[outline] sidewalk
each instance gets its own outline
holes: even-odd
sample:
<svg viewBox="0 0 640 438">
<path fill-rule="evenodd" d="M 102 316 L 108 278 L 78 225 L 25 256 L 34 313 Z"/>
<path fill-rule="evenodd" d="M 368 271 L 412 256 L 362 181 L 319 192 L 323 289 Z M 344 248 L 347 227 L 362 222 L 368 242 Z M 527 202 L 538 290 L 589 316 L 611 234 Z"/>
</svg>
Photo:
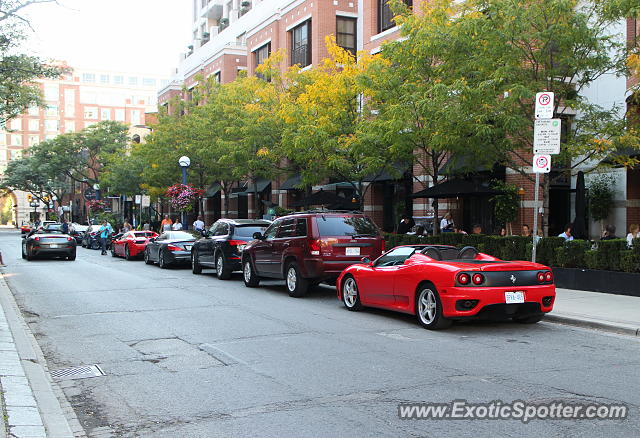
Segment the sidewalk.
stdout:
<svg viewBox="0 0 640 438">
<path fill-rule="evenodd" d="M 591 292 L 557 288 L 556 300 L 553 311 L 546 315 L 545 320 L 573 325 L 593 328 L 640 337 L 640 297 L 608 294 L 599 292 Z"/>
</svg>

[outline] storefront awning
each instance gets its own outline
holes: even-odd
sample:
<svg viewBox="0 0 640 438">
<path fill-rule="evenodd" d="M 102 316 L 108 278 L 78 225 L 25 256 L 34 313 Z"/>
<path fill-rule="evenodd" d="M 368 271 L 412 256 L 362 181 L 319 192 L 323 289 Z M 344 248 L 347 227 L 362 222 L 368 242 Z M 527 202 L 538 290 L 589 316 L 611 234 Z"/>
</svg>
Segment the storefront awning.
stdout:
<svg viewBox="0 0 640 438">
<path fill-rule="evenodd" d="M 301 188 L 299 187 L 301 182 L 301 176 L 300 174 L 296 174 L 286 179 L 280 187 L 281 190 L 293 190 Z"/>
<path fill-rule="evenodd" d="M 221 189 L 221 185 L 218 183 L 213 183 L 212 185 L 207 188 L 203 196 L 205 198 L 211 198 L 217 195 L 218 193 Z"/>
<path fill-rule="evenodd" d="M 480 182 L 465 180 L 451 180 L 433 186 L 415 193 L 411 196 L 414 198 L 440 198 L 471 197 L 492 196 L 502 193 L 501 191 L 491 188 L 488 181 L 484 182 Z"/>
</svg>

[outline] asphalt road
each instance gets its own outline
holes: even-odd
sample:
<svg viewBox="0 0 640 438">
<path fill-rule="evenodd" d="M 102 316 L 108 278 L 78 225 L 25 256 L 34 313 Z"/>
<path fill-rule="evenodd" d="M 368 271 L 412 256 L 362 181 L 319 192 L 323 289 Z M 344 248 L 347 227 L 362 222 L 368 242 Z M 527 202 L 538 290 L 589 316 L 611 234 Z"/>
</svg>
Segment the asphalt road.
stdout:
<svg viewBox="0 0 640 438">
<path fill-rule="evenodd" d="M 640 343 L 637 339 L 543 322 L 530 326 L 508 323 L 469 323 L 455 325 L 447 331 L 433 332 L 422 329 L 413 317 L 379 310 L 348 312 L 336 298 L 334 288 L 318 287 L 303 299 L 289 298 L 282 283 L 268 282 L 266 287 L 247 289 L 237 273 L 231 281 L 219 281 L 210 270 L 197 277 L 188 269 L 162 270 L 139 261 L 126 261 L 78 247 L 77 261 L 41 260 L 26 262 L 20 258 L 20 234 L 0 231 L 0 247 L 7 265 L 7 280 L 48 361 L 50 370 L 97 363 L 105 372 L 106 376 L 62 382 L 61 386 L 88 436 L 203 437 L 546 437 L 640 437 Z M 568 402 L 628 403 L 630 410 L 627 420 L 535 420 L 526 424 L 517 420 L 399 420 L 399 402 L 447 402 L 457 399 L 479 402 L 523 400 L 533 402 L 560 400 Z"/>
</svg>

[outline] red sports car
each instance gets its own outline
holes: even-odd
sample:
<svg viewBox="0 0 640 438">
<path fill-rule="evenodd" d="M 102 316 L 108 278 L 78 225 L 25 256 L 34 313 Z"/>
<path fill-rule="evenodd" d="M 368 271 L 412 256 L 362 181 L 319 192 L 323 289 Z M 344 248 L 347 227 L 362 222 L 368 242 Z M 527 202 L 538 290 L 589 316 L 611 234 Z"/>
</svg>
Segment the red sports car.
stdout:
<svg viewBox="0 0 640 438">
<path fill-rule="evenodd" d="M 452 321 L 470 318 L 502 319 L 509 318 L 522 323 L 537 323 L 547 313 L 552 310 L 556 294 L 552 270 L 544 265 L 523 261 L 504 261 L 483 253 L 469 246 L 460 249 L 443 245 L 413 245 L 395 247 L 372 262 L 363 258 L 363 263 L 350 266 L 343 271 L 337 281 L 338 298 L 342 300 L 348 310 L 357 310 L 365 306 L 383 308 L 416 315 L 420 323 L 427 329 L 441 329 L 450 326 Z"/>
<path fill-rule="evenodd" d="M 151 238 L 159 237 L 157 233 L 150 231 L 132 231 L 125 233 L 116 239 L 112 241 L 111 250 L 112 257 L 122 256 L 129 260 L 139 257 L 143 254 L 146 246 Z"/>
</svg>

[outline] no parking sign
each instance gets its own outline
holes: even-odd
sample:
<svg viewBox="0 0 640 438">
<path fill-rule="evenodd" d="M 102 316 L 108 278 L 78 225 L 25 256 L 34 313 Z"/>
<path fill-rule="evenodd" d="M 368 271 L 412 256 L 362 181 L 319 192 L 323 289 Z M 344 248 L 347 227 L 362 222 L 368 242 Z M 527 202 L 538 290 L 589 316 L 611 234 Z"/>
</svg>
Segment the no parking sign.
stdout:
<svg viewBox="0 0 640 438">
<path fill-rule="evenodd" d="M 551 165 L 551 155 L 534 155 L 533 160 L 533 173 L 549 173 Z"/>
</svg>

